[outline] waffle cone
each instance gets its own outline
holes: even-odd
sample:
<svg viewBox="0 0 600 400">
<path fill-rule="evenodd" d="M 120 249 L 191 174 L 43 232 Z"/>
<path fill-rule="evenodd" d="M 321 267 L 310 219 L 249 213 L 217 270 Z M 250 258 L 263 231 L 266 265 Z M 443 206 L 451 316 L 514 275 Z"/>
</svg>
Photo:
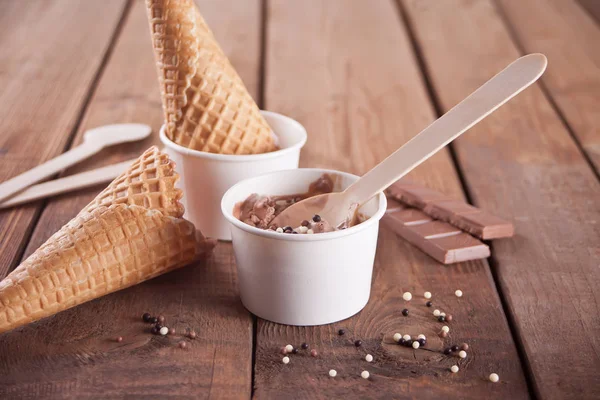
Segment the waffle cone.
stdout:
<svg viewBox="0 0 600 400">
<path fill-rule="evenodd" d="M 166 134 L 173 141 L 182 146 L 201 151 L 224 154 L 255 154 L 269 152 L 277 149 L 273 133 L 235 70 L 223 52 L 192 0 L 146 0 L 149 21 L 158 73 L 166 124 Z"/>
<path fill-rule="evenodd" d="M 89 205 L 72 220 L 64 226 L 0 283 L 0 333 L 21 326 L 115 291 L 126 288 L 188 264 L 196 259 L 208 256 L 214 247 L 214 242 L 205 238 L 197 231 L 192 223 L 181 218 L 184 209 L 177 203 L 182 193 L 164 182 L 175 182 L 178 177 L 172 169 L 173 163 L 155 148 L 151 148 L 142 155 L 125 174 L 118 178 Z M 157 162 L 163 178 L 163 186 L 150 184 L 148 188 L 167 188 L 163 190 L 146 190 L 145 197 L 160 198 L 161 201 L 140 200 L 141 193 L 129 190 L 129 196 L 117 196 L 125 186 L 125 182 L 140 171 L 152 170 L 146 163 L 150 158 Z"/>
</svg>

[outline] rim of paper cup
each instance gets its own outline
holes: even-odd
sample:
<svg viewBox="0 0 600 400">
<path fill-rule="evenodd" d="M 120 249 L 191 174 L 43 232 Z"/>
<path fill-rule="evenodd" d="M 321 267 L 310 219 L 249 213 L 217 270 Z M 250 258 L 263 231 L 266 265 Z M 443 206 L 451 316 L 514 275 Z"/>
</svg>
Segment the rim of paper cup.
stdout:
<svg viewBox="0 0 600 400">
<path fill-rule="evenodd" d="M 363 222 L 347 229 L 330 232 L 314 234 L 301 234 L 295 235 L 279 233 L 269 230 L 260 229 L 247 224 L 238 219 L 233 216 L 233 210 L 229 210 L 225 209 L 225 200 L 237 187 L 245 184 L 249 181 L 254 180 L 268 176 L 293 171 L 311 171 L 331 174 L 358 179 L 359 177 L 355 175 L 337 170 L 333 170 L 316 168 L 298 168 L 271 172 L 243 180 L 231 187 L 223 196 L 221 203 L 221 210 L 226 219 L 235 226 L 251 234 L 257 235 L 278 240 L 291 241 L 315 241 L 330 240 L 355 234 L 364 230 L 379 222 L 385 213 L 387 206 L 387 200 L 384 193 L 377 194 L 378 209 L 373 215 Z"/>
<path fill-rule="evenodd" d="M 171 148 L 179 153 L 195 157 L 215 160 L 227 162 L 237 162 L 260 161 L 280 157 L 301 149 L 305 144 L 307 140 L 307 132 L 303 125 L 291 118 L 275 112 L 260 110 L 261 114 L 271 117 L 281 119 L 287 123 L 293 125 L 298 129 L 302 136 L 299 141 L 290 146 L 272 152 L 256 154 L 240 155 L 231 155 L 212 153 L 191 149 L 177 144 L 167 137 L 165 133 L 165 124 L 161 126 L 159 134 L 161 140 L 164 145 Z"/>
</svg>

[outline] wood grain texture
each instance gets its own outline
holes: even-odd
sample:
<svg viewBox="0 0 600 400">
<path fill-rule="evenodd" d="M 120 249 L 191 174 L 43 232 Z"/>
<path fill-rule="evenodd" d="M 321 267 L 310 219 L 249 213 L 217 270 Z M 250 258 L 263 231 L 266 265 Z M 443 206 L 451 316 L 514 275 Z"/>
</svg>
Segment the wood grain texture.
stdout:
<svg viewBox="0 0 600 400">
<path fill-rule="evenodd" d="M 594 164 L 596 171 L 600 172 L 600 106 L 600 25 L 583 9 L 577 3 L 560 0 L 528 0 L 517 3 L 509 0 L 498 0 L 499 7 L 504 12 L 520 46 L 527 52 L 542 52 L 548 57 L 549 66 L 542 78 L 543 82 L 571 129 Z"/>
<path fill-rule="evenodd" d="M 150 396 L 161 398 L 249 398 L 251 391 L 253 318 L 242 306 L 237 294 L 236 271 L 230 243 L 219 243 L 214 256 L 209 262 L 193 265 L 125 290 L 85 304 L 4 335 L 0 339 L 0 397 L 105 398 L 134 398 Z M 142 142 L 107 149 L 69 172 L 92 168 L 136 157 L 151 144 L 159 143 L 158 133 L 163 117 L 155 67 L 146 17 L 144 0 L 135 0 L 129 12 L 122 31 L 77 133 L 75 144 L 80 142 L 84 130 L 103 124 L 126 122 L 139 122 L 151 125 L 154 132 L 152 137 Z M 205 18 L 226 50 L 236 49 L 241 37 L 246 37 L 248 48 L 259 49 L 260 10 L 258 1 L 239 3 L 232 1 L 218 3 L 206 0 L 198 2 Z M 102 187 L 97 187 L 52 199 L 42 214 L 26 253 L 31 253 L 93 198 Z M 198 339 L 189 342 L 185 351 L 177 347 L 181 337 L 159 337 L 151 335 L 139 317 L 145 312 L 165 315 L 168 325 L 180 332 L 192 327 L 198 334 Z M 253 50 L 253 54 L 242 55 L 240 65 L 234 64 L 241 75 L 255 81 L 259 68 L 259 52 Z M 226 10 L 236 3 L 236 24 L 232 25 Z M 122 344 L 113 341 L 118 335 L 124 338 Z"/>
<path fill-rule="evenodd" d="M 515 220 L 515 238 L 494 242 L 492 254 L 496 262 L 495 268 L 506 303 L 514 321 L 533 378 L 534 390 L 540 399 L 578 399 L 599 398 L 600 386 L 597 369 L 600 364 L 599 314 L 600 294 L 597 283 L 600 279 L 599 259 L 600 215 L 599 203 L 600 187 L 592 171 L 539 87 L 535 86 L 524 92 L 456 141 L 457 156 L 473 199 L 476 205 Z M 433 86 L 443 108 L 447 110 L 478 86 L 520 55 L 493 4 L 488 1 L 449 0 L 441 2 L 433 1 L 404 0 L 405 6 L 426 62 Z"/>
<path fill-rule="evenodd" d="M 65 0 L 40 0 L 23 2 L 4 1 L 0 3 L 0 71 L 0 133 L 0 181 L 11 178 L 63 152 L 73 132 L 96 75 L 111 41 L 111 37 L 119 21 L 125 4 L 125 0 L 110 0 L 87 4 Z M 0 211 L 0 278 L 5 276 L 18 260 L 15 259 L 22 251 L 42 203 L 36 203 L 10 210 Z M 104 18 L 97 18 L 100 13 Z"/>
<path fill-rule="evenodd" d="M 370 302 L 362 312 L 347 320 L 319 327 L 291 327 L 258 320 L 256 349 L 255 398 L 482 398 L 527 398 L 528 394 L 523 373 L 487 264 L 483 262 L 462 263 L 452 267 L 444 267 L 399 238 L 389 229 L 381 227 Z M 427 125 L 434 117 L 408 38 L 392 1 L 300 1 L 268 1 L 265 108 L 292 116 L 305 125 L 310 135 L 301 160 L 303 166 L 333 168 L 356 173 L 364 173 Z M 444 150 L 415 170 L 412 178 L 460 199 L 462 193 L 448 153 Z M 423 296 L 424 291 L 432 291 L 435 307 L 453 314 L 449 343 L 466 341 L 471 344 L 470 356 L 464 361 L 442 355 L 443 342 L 436 335 L 442 324 L 435 319 Z M 397 331 L 415 336 L 422 332 L 430 339 L 426 349 L 416 351 L 395 345 L 391 337 Z M 306 341 L 321 354 L 314 359 L 305 352 L 292 356 L 289 365 L 282 364 L 279 348 L 289 343 L 297 346 Z M 493 386 L 484 379 L 495 370 L 506 377 L 505 383 Z M 415 295 L 411 303 L 402 302 L 403 291 L 410 291 Z M 459 300 L 452 294 L 460 286 L 468 294 Z M 448 369 L 454 362 L 461 366 L 460 374 L 451 374 Z M 371 372 L 368 382 L 359 376 L 363 368 Z M 371 353 L 375 359 L 373 363 L 364 362 L 365 353 Z M 330 378 L 327 371 L 333 367 L 338 373 L 337 378 Z M 335 332 L 342 327 L 349 333 L 341 337 Z M 410 311 L 410 317 L 402 316 L 401 311 L 406 306 Z M 353 344 L 356 338 L 365 343 L 358 349 Z"/>
</svg>

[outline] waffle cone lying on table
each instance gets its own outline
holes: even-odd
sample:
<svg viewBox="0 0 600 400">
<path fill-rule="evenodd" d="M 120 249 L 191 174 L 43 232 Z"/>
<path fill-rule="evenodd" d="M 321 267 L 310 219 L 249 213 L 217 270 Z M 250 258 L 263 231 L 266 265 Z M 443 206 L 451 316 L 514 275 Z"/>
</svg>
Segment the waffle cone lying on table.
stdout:
<svg viewBox="0 0 600 400">
<path fill-rule="evenodd" d="M 273 133 L 235 70 L 223 52 L 192 0 L 146 0 L 148 16 L 158 73 L 166 124 L 166 134 L 169 139 L 182 146 L 201 151 L 224 154 L 255 154 L 273 151 L 277 149 Z"/>
<path fill-rule="evenodd" d="M 189 221 L 182 219 L 184 210 L 179 201 L 183 193 L 173 186 L 178 179 L 174 163 L 155 146 L 145 152 L 127 171 L 116 179 L 73 219 L 65 225 L 0 283 L 0 333 L 52 315 L 85 302 L 134 285 L 185 265 L 197 259 L 209 256 L 215 244 L 212 240 L 204 238 Z"/>
</svg>

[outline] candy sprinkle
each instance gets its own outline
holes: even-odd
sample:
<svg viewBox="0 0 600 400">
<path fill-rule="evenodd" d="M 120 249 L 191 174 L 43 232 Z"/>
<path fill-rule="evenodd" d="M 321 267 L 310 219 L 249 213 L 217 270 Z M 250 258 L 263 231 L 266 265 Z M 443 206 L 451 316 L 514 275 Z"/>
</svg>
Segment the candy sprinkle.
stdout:
<svg viewBox="0 0 600 400">
<path fill-rule="evenodd" d="M 396 342 L 400 342 L 399 341 L 402 337 L 403 336 L 399 333 L 395 333 L 393 336 L 393 340 Z"/>
<path fill-rule="evenodd" d="M 367 379 L 368 379 L 370 375 L 368 371 L 364 370 L 366 371 L 362 371 L 361 376 L 362 378 Z"/>
<path fill-rule="evenodd" d="M 429 293 L 428 291 L 424 293 L 424 298 L 429 299 L 433 296 L 432 295 L 430 291 Z"/>
<path fill-rule="evenodd" d="M 290 362 L 290 358 L 286 356 L 282 358 L 282 362 L 285 364 L 288 364 Z"/>
<path fill-rule="evenodd" d="M 373 360 L 373 356 L 371 354 L 367 354 L 365 357 L 365 360 L 368 362 L 372 362 Z"/>
<path fill-rule="evenodd" d="M 329 376 L 332 377 L 336 377 L 337 373 L 337 371 L 333 369 L 329 370 Z"/>
<path fill-rule="evenodd" d="M 402 294 L 404 295 L 402 296 L 405 301 L 410 301 L 412 298 L 412 294 L 410 292 L 406 292 Z"/>
<path fill-rule="evenodd" d="M 456 290 L 455 293 L 456 297 L 460 297 L 459 298 L 463 296 L 463 292 L 460 290 Z"/>
<path fill-rule="evenodd" d="M 450 330 L 448 326 L 444 325 L 446 326 L 442 326 L 441 330 L 447 333 L 449 333 L 449 329 Z"/>
<path fill-rule="evenodd" d="M 452 367 L 451 365 L 450 371 L 453 373 L 457 373 L 459 371 L 459 367 L 457 365 L 453 365 Z"/>
<path fill-rule="evenodd" d="M 499 375 L 495 373 L 493 373 L 489 375 L 489 380 L 494 383 L 498 382 L 499 380 Z"/>
<path fill-rule="evenodd" d="M 411 340 L 411 336 L 407 334 L 403 336 L 403 339 L 406 340 L 406 341 Z"/>
<path fill-rule="evenodd" d="M 420 347 L 420 343 L 418 341 L 414 341 L 412 344 L 412 346 L 414 349 L 418 349 Z"/>
<path fill-rule="evenodd" d="M 433 311 L 433 315 L 436 317 L 439 317 L 441 313 L 440 310 L 436 309 Z"/>
<path fill-rule="evenodd" d="M 291 353 L 294 349 L 294 347 L 290 344 L 289 344 L 285 346 L 285 350 L 289 353 Z"/>
<path fill-rule="evenodd" d="M 459 350 L 459 354 L 458 352 L 459 357 L 463 359 L 467 357 L 467 355 L 466 351 L 462 350 L 460 352 Z"/>
</svg>

